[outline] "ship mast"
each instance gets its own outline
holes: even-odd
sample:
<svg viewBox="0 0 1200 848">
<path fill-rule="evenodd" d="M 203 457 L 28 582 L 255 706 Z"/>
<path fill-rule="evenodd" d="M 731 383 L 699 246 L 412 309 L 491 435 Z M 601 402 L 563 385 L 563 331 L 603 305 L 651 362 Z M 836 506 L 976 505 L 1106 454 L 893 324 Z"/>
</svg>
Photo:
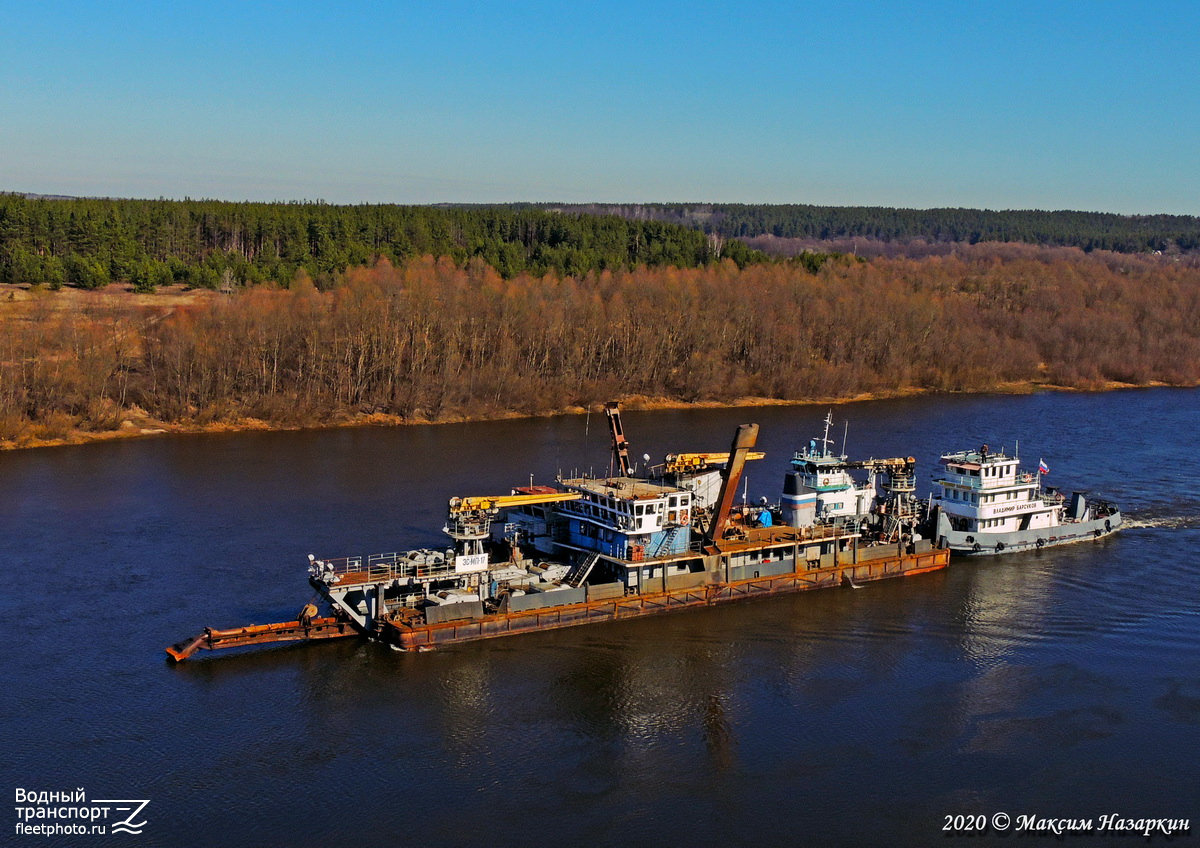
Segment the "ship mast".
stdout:
<svg viewBox="0 0 1200 848">
<path fill-rule="evenodd" d="M 829 437 L 829 431 L 832 424 L 832 411 L 831 408 L 825 420 L 825 428 L 823 438 L 819 440 L 823 445 L 823 456 L 830 456 L 829 449 L 829 445 L 831 441 Z"/>
</svg>

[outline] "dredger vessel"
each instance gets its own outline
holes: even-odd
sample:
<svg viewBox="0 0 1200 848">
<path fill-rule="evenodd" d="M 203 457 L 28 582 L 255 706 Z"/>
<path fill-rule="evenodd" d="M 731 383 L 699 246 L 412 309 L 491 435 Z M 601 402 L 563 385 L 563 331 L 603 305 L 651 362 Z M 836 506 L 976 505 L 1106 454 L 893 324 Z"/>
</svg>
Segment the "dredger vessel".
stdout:
<svg viewBox="0 0 1200 848">
<path fill-rule="evenodd" d="M 951 551 L 935 547 L 917 531 L 923 505 L 915 496 L 915 461 L 912 457 L 853 461 L 829 452 L 828 421 L 821 451 L 814 442 L 794 456 L 778 505 L 735 503 L 745 462 L 764 456 L 755 450 L 758 424 L 740 425 L 727 453 L 674 453 L 641 474 L 634 474 L 617 404 L 605 406 L 614 456 L 611 476 L 559 478 L 552 486 L 521 486 L 499 496 L 453 498 L 449 501 L 444 531 L 452 542 L 447 549 L 336 558 L 309 557 L 308 580 L 332 613 L 322 617 L 312 603 L 293 621 L 225 630 L 209 629 L 166 649 L 171 658 L 182 661 L 198 651 L 275 642 L 363 636 L 406 650 L 421 650 L 454 643 L 698 608 L 744 599 L 921 574 L 946 568 Z M 867 472 L 869 485 L 850 477 L 850 468 Z"/>
</svg>

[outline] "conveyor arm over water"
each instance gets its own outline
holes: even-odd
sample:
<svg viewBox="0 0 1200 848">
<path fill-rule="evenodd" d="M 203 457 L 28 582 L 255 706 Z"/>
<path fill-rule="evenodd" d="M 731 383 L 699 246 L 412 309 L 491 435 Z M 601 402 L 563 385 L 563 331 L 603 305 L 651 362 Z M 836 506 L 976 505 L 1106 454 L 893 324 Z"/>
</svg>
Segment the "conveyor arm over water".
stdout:
<svg viewBox="0 0 1200 848">
<path fill-rule="evenodd" d="M 226 630 L 207 628 L 199 635 L 182 641 L 167 648 L 166 653 L 177 662 L 185 660 L 200 650 L 208 650 L 291 641 L 307 641 L 355 636 L 361 635 L 348 621 L 332 617 L 310 618 L 303 616 L 299 620 L 263 625 L 254 625 Z"/>
<path fill-rule="evenodd" d="M 729 460 L 721 475 L 722 484 L 715 512 L 705 537 L 705 550 L 710 553 L 717 553 L 726 527 L 747 456 L 756 444 L 759 428 L 758 424 L 743 424 L 738 427 L 731 448 Z"/>
</svg>

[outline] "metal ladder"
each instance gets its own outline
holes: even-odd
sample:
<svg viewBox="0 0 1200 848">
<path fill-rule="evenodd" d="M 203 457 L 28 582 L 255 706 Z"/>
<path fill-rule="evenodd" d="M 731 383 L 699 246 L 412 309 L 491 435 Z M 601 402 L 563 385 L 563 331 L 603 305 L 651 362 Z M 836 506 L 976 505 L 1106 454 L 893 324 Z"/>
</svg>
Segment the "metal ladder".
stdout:
<svg viewBox="0 0 1200 848">
<path fill-rule="evenodd" d="M 580 587 L 584 582 L 600 558 L 600 553 L 593 553 L 575 565 L 567 575 L 564 582 L 575 588 Z"/>
<path fill-rule="evenodd" d="M 669 554 L 674 540 L 678 534 L 682 529 L 682 525 L 677 525 L 670 528 L 664 535 L 656 548 L 654 555 L 655 557 L 662 556 L 665 548 Z"/>
</svg>

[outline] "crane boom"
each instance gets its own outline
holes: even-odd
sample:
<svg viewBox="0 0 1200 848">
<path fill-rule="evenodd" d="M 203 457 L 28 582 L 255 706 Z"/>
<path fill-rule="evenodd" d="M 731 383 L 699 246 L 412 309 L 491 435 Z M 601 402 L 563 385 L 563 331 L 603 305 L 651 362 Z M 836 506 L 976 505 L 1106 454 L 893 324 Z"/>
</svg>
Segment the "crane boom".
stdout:
<svg viewBox="0 0 1200 848">
<path fill-rule="evenodd" d="M 845 468 L 864 469 L 880 471 L 889 471 L 911 469 L 915 467 L 916 461 L 914 457 L 894 457 L 888 458 L 857 460 L 842 460 L 837 462 L 837 466 Z"/>
<path fill-rule="evenodd" d="M 668 473 L 676 473 L 688 471 L 699 471 L 714 465 L 726 464 L 730 458 L 730 453 L 724 452 L 717 453 L 688 453 L 668 454 L 664 461 L 664 470 Z M 765 453 L 761 451 L 751 451 L 746 454 L 745 460 L 757 460 L 765 458 Z"/>
<path fill-rule="evenodd" d="M 517 494 L 501 496 L 452 497 L 449 502 L 449 513 L 455 514 L 538 504 L 572 501 L 582 498 L 582 494 L 574 492 L 556 492 L 528 494 Z"/>
<path fill-rule="evenodd" d="M 915 467 L 916 461 L 914 457 L 896 457 L 892 458 L 872 459 L 853 461 L 846 463 L 847 467 L 859 467 L 868 469 L 881 471 L 911 468 Z"/>
<path fill-rule="evenodd" d="M 627 478 L 630 474 L 629 456 L 628 452 L 629 444 L 624 435 L 620 416 L 619 405 L 616 401 L 606 403 L 605 410 L 607 416 L 612 442 L 612 449 L 616 462 L 619 475 Z"/>
</svg>

